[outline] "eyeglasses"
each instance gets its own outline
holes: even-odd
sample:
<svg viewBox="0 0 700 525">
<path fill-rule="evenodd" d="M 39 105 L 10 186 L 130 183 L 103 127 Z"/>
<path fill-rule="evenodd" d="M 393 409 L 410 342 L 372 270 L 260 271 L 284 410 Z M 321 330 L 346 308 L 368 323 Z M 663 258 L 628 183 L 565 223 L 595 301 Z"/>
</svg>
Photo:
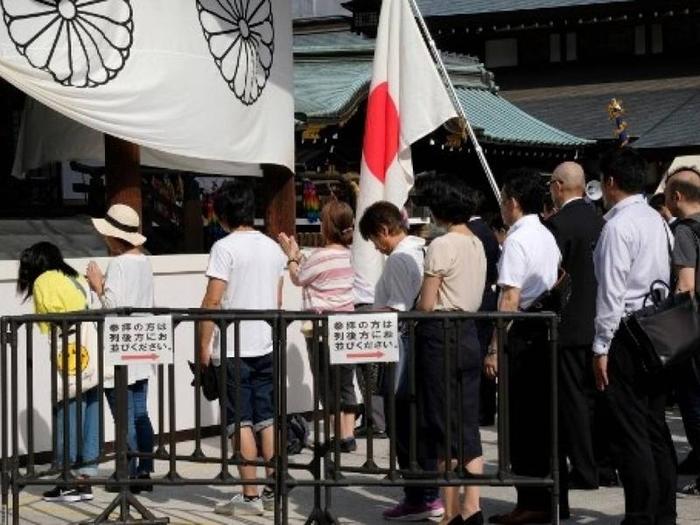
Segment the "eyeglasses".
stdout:
<svg viewBox="0 0 700 525">
<path fill-rule="evenodd" d="M 560 183 L 561 185 L 562 181 L 561 180 L 553 178 L 551 178 L 549 182 L 549 185 L 552 185 L 554 183 Z"/>
</svg>

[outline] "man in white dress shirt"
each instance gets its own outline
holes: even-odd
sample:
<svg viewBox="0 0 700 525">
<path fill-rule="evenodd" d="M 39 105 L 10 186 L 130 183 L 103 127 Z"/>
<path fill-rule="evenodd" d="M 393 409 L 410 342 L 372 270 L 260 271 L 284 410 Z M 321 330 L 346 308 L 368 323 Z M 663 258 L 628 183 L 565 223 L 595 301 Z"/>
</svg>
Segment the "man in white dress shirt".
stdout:
<svg viewBox="0 0 700 525">
<path fill-rule="evenodd" d="M 649 206 L 641 194 L 646 174 L 646 163 L 635 151 L 625 148 L 607 154 L 601 162 L 603 198 L 610 211 L 605 215 L 606 222 L 594 253 L 594 264 L 598 286 L 596 309 L 593 366 L 598 390 L 605 392 L 612 414 L 611 428 L 612 450 L 616 458 L 625 494 L 625 525 L 673 525 L 676 520 L 676 458 L 670 433 L 665 420 L 666 391 L 660 379 L 650 380 L 642 371 L 633 346 L 618 328 L 623 317 L 641 308 L 652 283 L 658 279 L 669 283 L 670 275 L 669 250 L 672 237 L 664 220 Z"/>
<path fill-rule="evenodd" d="M 555 239 L 551 233 L 541 222 L 538 214 L 542 211 L 545 192 L 539 173 L 533 170 L 521 169 L 512 173 L 502 192 L 501 213 L 505 224 L 510 226 L 498 266 L 498 284 L 500 291 L 498 310 L 504 312 L 516 312 L 528 309 L 541 294 L 551 289 L 556 283 L 561 255 Z M 509 378 L 500 378 L 509 381 L 511 463 L 514 474 L 538 477 L 547 476 L 551 469 L 551 431 L 550 408 L 551 403 L 550 354 L 548 350 L 548 329 L 542 322 L 514 322 L 508 334 L 507 346 L 510 370 Z M 551 519 L 551 490 L 544 488 L 518 487 L 516 508 L 510 513 L 490 517 L 489 522 L 510 525 L 530 523 L 549 523 Z M 486 376 L 493 378 L 497 375 L 496 333 L 493 339 L 484 362 Z M 560 517 L 569 518 L 568 493 L 564 486 L 560 500 Z"/>
</svg>

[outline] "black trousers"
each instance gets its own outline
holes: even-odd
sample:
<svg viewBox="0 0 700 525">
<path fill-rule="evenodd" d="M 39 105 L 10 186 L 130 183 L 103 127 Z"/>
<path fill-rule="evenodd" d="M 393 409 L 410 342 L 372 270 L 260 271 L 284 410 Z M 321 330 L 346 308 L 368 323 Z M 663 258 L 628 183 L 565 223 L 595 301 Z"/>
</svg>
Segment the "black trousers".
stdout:
<svg viewBox="0 0 700 525">
<path fill-rule="evenodd" d="M 675 495 L 677 479 L 676 467 L 677 463 L 671 435 L 665 419 L 666 389 L 662 377 L 651 378 L 642 371 L 635 357 L 634 349 L 619 330 L 612 342 L 609 354 L 608 367 L 609 384 L 606 390 L 606 396 L 610 407 L 612 448 L 617 463 L 625 494 L 625 518 L 622 525 L 673 525 L 676 521 L 676 502 Z"/>
<path fill-rule="evenodd" d="M 510 431 L 511 461 L 513 472 L 519 475 L 542 477 L 549 475 L 551 471 L 551 358 L 546 328 L 540 323 L 515 322 L 510 330 L 506 350 L 509 356 L 510 372 L 508 380 L 510 409 Z M 517 487 L 517 508 L 535 511 L 551 512 L 551 488 Z M 560 516 L 568 519 L 569 511 L 567 479 L 565 475 L 560 480 Z M 560 451 L 559 458 L 560 473 L 565 474 L 563 457 Z"/>
<path fill-rule="evenodd" d="M 598 487 L 598 473 L 593 441 L 593 421 L 596 399 L 594 379 L 591 363 L 591 345 L 560 347 L 558 352 L 559 362 L 559 423 L 561 452 L 570 459 L 573 471 L 579 476 L 579 480 L 592 487 Z"/>
<path fill-rule="evenodd" d="M 493 424 L 497 410 L 497 385 L 495 381 L 482 373 L 479 396 L 480 404 L 480 424 Z M 477 334 L 481 348 L 481 353 L 482 363 L 488 351 L 494 330 L 494 322 L 483 320 L 481 321 L 476 321 Z M 498 294 L 490 289 L 485 291 L 482 299 L 482 303 L 479 311 L 484 312 L 497 311 Z"/>
<path fill-rule="evenodd" d="M 410 435 L 415 428 L 417 441 L 416 445 L 417 453 L 416 461 L 420 469 L 426 471 L 438 471 L 438 463 L 436 457 L 429 457 L 425 452 L 426 447 L 419 441 L 426 438 L 420 431 L 420 427 L 417 417 L 414 428 L 410 417 L 412 401 L 401 399 L 395 399 L 395 410 L 396 432 L 390 432 L 391 438 L 396 440 L 396 447 L 398 464 L 401 469 L 409 470 L 413 467 L 410 463 Z M 423 486 L 404 486 L 405 501 L 409 504 L 417 506 L 432 502 L 439 498 L 439 488 L 435 485 L 427 485 Z M 389 402 L 385 401 L 386 406 Z"/>
</svg>

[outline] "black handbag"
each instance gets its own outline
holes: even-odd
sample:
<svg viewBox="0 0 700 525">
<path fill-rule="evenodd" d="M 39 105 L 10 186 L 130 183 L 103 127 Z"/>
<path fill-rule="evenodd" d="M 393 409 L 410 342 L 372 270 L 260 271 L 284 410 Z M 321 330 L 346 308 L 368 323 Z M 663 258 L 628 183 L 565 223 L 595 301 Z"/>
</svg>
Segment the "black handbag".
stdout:
<svg viewBox="0 0 700 525">
<path fill-rule="evenodd" d="M 208 400 L 211 401 L 217 400 L 219 396 L 218 381 L 218 373 L 219 367 L 212 364 L 208 366 L 201 366 L 200 371 L 200 382 L 202 395 Z M 191 372 L 195 375 L 197 371 L 195 363 L 188 361 Z M 195 380 L 193 379 L 190 386 L 195 386 Z"/>
<path fill-rule="evenodd" d="M 549 311 L 559 314 L 564 310 L 571 296 L 571 277 L 561 266 L 558 270 L 558 277 L 556 282 L 552 288 L 544 292 L 537 297 L 530 306 L 523 311 L 533 313 Z"/>
<path fill-rule="evenodd" d="M 650 288 L 650 292 L 645 299 L 645 306 L 622 320 L 622 327 L 638 352 L 643 368 L 649 372 L 659 371 L 683 364 L 700 352 L 700 315 L 698 307 L 698 295 L 689 293 L 670 294 L 665 299 L 658 293 L 660 289 L 671 290 L 664 281 L 655 281 Z M 652 304 L 646 307 L 647 300 L 651 300 Z"/>
</svg>

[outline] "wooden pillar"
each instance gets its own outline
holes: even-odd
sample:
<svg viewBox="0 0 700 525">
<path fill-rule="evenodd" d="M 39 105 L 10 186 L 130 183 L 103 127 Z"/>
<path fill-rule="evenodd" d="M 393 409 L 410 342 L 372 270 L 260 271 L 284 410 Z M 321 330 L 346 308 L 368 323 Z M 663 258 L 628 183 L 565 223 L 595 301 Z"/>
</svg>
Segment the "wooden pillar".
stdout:
<svg viewBox="0 0 700 525">
<path fill-rule="evenodd" d="M 274 165 L 263 165 L 263 179 L 265 208 L 264 210 L 265 230 L 268 235 L 274 238 L 281 232 L 291 235 L 296 235 L 296 200 L 294 178 L 294 174 L 285 167 Z"/>
<path fill-rule="evenodd" d="M 126 141 L 109 135 L 104 135 L 105 153 L 106 183 L 107 204 L 110 205 L 119 203 L 128 205 L 142 215 L 142 200 L 140 166 L 140 150 L 138 145 Z"/>
</svg>

